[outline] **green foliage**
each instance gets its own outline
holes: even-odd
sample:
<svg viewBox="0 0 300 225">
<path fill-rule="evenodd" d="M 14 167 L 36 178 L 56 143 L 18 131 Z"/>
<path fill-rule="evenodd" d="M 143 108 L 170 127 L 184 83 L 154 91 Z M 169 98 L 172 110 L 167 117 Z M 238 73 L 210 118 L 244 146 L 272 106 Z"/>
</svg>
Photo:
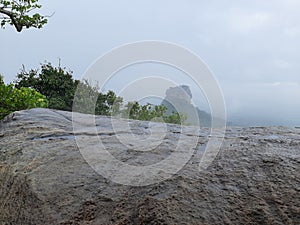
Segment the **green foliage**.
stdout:
<svg viewBox="0 0 300 225">
<path fill-rule="evenodd" d="M 66 72 L 64 68 L 52 66 L 49 62 L 45 64 L 42 64 L 40 70 L 31 70 L 27 72 L 24 67 L 18 75 L 14 85 L 18 88 L 26 87 L 34 89 L 47 97 L 49 104 L 49 108 L 70 111 L 99 115 L 114 116 L 119 116 L 132 119 L 151 121 L 164 121 L 168 123 L 174 123 L 181 124 L 186 118 L 178 112 L 166 115 L 167 108 L 162 105 L 156 106 L 149 104 L 141 105 L 137 102 L 130 102 L 123 106 L 123 98 L 118 96 L 112 91 L 105 93 L 99 92 L 99 85 L 93 85 L 86 80 L 82 82 L 72 79 L 72 72 Z M 73 101 L 76 100 L 76 106 L 73 107 Z"/>
<path fill-rule="evenodd" d="M 121 105 L 122 105 L 123 99 L 122 97 L 119 97 L 111 90 L 106 93 L 107 94 L 99 93 L 96 104 L 95 113 L 97 115 L 102 115 L 111 116 L 119 114 Z"/>
<path fill-rule="evenodd" d="M 93 86 L 86 80 L 78 83 L 75 99 L 77 105 L 73 107 L 73 111 L 98 115 L 102 115 L 111 116 L 119 114 L 121 105 L 122 105 L 123 99 L 119 97 L 112 91 L 108 91 L 107 94 L 99 92 L 99 85 Z"/>
<path fill-rule="evenodd" d="M 186 125 L 188 125 L 184 123 L 186 121 L 187 117 L 184 115 L 180 113 L 176 112 L 172 112 L 172 114 L 171 115 L 167 115 L 164 117 L 164 121 L 167 123 L 179 124 L 183 123 Z"/>
<path fill-rule="evenodd" d="M 63 110 L 71 112 L 76 90 L 79 90 L 76 94 L 76 101 L 80 108 L 72 109 L 75 111 L 85 113 L 94 113 L 97 115 L 106 115 L 110 116 L 118 113 L 123 100 L 122 98 L 117 96 L 112 90 L 105 94 L 98 91 L 99 89 L 98 85 L 94 86 L 88 83 L 88 81 L 79 82 L 79 80 L 74 80 L 72 76 L 72 72 L 66 72 L 64 68 L 52 66 L 49 62 L 41 65 L 40 73 L 39 70 L 30 70 L 28 73 L 23 66 L 15 81 L 15 86 L 19 88 L 22 87 L 30 87 L 45 95 L 49 102 L 49 108 Z M 93 109 L 93 111 L 87 111 Z"/>
<path fill-rule="evenodd" d="M 30 12 L 34 10 L 42 7 L 39 3 L 38 5 L 38 0 L 0 0 L 0 12 L 2 16 L 0 18 L 0 24 L 2 28 L 5 28 L 6 24 L 8 24 L 14 26 L 18 32 L 21 32 L 23 28 L 28 28 L 32 27 L 40 29 L 41 28 L 47 23 L 47 19 L 43 16 L 37 13 L 33 14 Z"/>
<path fill-rule="evenodd" d="M 121 113 L 121 116 L 127 118 L 139 120 L 150 121 L 163 121 L 167 123 L 172 123 L 179 124 L 183 123 L 186 118 L 178 112 L 170 114 L 171 115 L 166 115 L 167 108 L 163 105 L 153 105 L 149 103 L 145 105 L 141 105 L 137 102 L 136 101 L 134 102 L 128 102 L 127 104 Z"/>
<path fill-rule="evenodd" d="M 33 108 L 39 107 L 44 108 L 48 106 L 48 102 L 46 98 L 46 97 L 39 93 L 35 90 L 30 88 L 21 87 L 20 89 L 14 87 L 13 84 L 5 85 L 2 76 L 0 76 L 0 119 L 2 119 L 7 115 L 15 111 Z"/>
<path fill-rule="evenodd" d="M 49 108 L 71 111 L 73 102 L 74 95 L 77 85 L 79 81 L 72 78 L 72 72 L 65 72 L 64 68 L 58 67 L 58 68 L 53 66 L 49 63 L 45 64 L 41 65 L 41 71 L 35 70 L 31 70 L 27 73 L 24 67 L 21 71 L 17 76 L 17 80 L 15 81 L 15 85 L 17 88 L 24 87 L 29 87 L 34 89 L 46 96 L 49 101 Z"/>
<path fill-rule="evenodd" d="M 82 82 L 78 82 L 76 93 L 75 97 L 74 95 L 74 101 L 77 103 L 73 106 L 72 110 L 76 112 L 84 113 L 89 114 L 94 114 L 95 112 L 95 104 L 97 100 L 98 94 L 98 88 L 91 85 L 86 80 Z"/>
</svg>

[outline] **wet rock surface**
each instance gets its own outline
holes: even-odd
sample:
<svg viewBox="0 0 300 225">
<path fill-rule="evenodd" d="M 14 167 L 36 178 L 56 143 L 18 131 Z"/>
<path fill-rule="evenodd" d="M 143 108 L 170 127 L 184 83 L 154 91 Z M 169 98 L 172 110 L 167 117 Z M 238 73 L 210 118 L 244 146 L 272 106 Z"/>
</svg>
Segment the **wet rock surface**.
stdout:
<svg viewBox="0 0 300 225">
<path fill-rule="evenodd" d="M 95 172 L 83 158 L 76 143 L 73 133 L 71 113 L 46 109 L 34 109 L 14 113 L 1 122 L 0 135 L 0 224 L 151 224 L 300 224 L 300 129 L 285 128 L 283 127 L 227 128 L 226 134 L 221 150 L 211 165 L 205 170 L 199 171 L 198 165 L 208 139 L 209 130 L 203 129 L 197 134 L 198 142 L 192 157 L 181 171 L 170 178 L 161 182 L 141 187 L 128 186 L 115 183 Z M 146 159 L 151 160 L 146 163 L 154 163 L 167 157 L 173 150 L 181 130 L 175 125 L 169 125 L 165 139 L 165 143 L 154 151 L 145 153 L 146 157 L 119 143 L 107 117 L 97 117 L 96 121 L 101 139 L 115 157 L 129 164 L 144 164 Z M 140 136 L 148 132 L 149 122 L 130 121 L 131 131 Z M 87 138 L 93 136 L 84 129 L 80 135 Z M 127 135 L 125 131 L 118 135 Z"/>
</svg>

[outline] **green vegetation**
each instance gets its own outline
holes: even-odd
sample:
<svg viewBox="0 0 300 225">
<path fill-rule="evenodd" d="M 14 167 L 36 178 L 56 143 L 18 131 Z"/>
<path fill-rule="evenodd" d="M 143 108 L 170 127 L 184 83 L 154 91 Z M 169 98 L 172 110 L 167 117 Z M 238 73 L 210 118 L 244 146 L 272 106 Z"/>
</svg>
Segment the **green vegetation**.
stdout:
<svg viewBox="0 0 300 225">
<path fill-rule="evenodd" d="M 76 83 L 78 83 L 76 93 L 77 94 L 73 93 L 76 102 L 76 106 L 73 106 L 72 110 L 78 112 L 99 115 L 111 116 L 119 114 L 121 106 L 123 101 L 122 97 L 117 96 L 113 91 L 108 91 L 107 94 L 99 92 L 99 85 L 92 86 L 88 81 L 79 82 L 77 79 Z"/>
<path fill-rule="evenodd" d="M 167 123 L 172 123 L 179 124 L 183 123 L 186 118 L 181 114 L 177 112 L 175 112 L 170 115 L 166 115 L 167 108 L 165 106 L 161 105 L 155 105 L 155 106 L 149 103 L 145 105 L 141 105 L 140 106 L 138 102 L 129 102 L 125 107 L 125 109 L 121 111 L 121 116 L 127 118 L 139 120 L 152 121 L 162 121 L 162 120 Z"/>
<path fill-rule="evenodd" d="M 38 13 L 31 13 L 33 10 L 41 8 L 41 4 L 38 4 L 38 0 L 0 0 L 0 24 L 2 28 L 5 28 L 6 24 L 8 24 L 14 26 L 18 32 L 22 32 L 23 28 L 28 28 L 32 27 L 41 29 L 47 22 L 47 19 L 43 16 Z"/>
<path fill-rule="evenodd" d="M 65 68 L 57 67 L 52 66 L 49 62 L 41 65 L 41 69 L 26 71 L 24 66 L 19 74 L 17 74 L 17 78 L 14 85 L 18 88 L 23 87 L 30 87 L 45 95 L 49 102 L 49 108 L 70 111 L 72 110 L 73 102 L 78 85 L 80 85 L 80 89 L 77 89 L 83 93 L 77 93 L 76 97 L 76 101 L 81 107 L 74 111 L 85 113 L 94 113 L 97 115 L 105 115 L 110 116 L 118 112 L 123 100 L 121 97 L 117 97 L 113 91 L 109 91 L 105 94 L 98 91 L 100 87 L 91 85 L 86 81 L 82 82 L 73 79 L 71 71 L 67 72 Z M 91 108 L 91 104 L 95 104 L 93 112 L 87 112 L 86 110 Z"/>
<path fill-rule="evenodd" d="M 24 87 L 28 87 L 36 90 L 42 94 L 46 96 L 49 101 L 49 108 L 62 110 L 71 111 L 73 102 L 74 95 L 77 85 L 79 81 L 72 78 L 72 72 L 66 72 L 65 69 L 58 67 L 59 68 L 52 66 L 49 62 L 41 65 L 41 70 L 30 70 L 28 73 L 25 69 L 23 65 L 23 67 L 19 74 L 17 74 L 17 78 L 15 81 L 15 86 L 18 88 Z"/>
<path fill-rule="evenodd" d="M 3 81 L 3 77 L 1 75 L 0 78 L 0 119 L 2 119 L 7 115 L 15 111 L 33 108 L 40 107 L 46 107 L 48 106 L 48 102 L 46 98 L 46 97 L 39 93 L 35 90 L 30 88 L 21 87 L 20 89 L 14 87 L 13 84 L 5 85 Z"/>
<path fill-rule="evenodd" d="M 170 114 L 166 114 L 167 107 L 160 105 L 153 105 L 151 104 L 141 105 L 137 102 L 128 102 L 125 106 L 123 103 L 123 98 L 118 96 L 112 91 L 105 93 L 100 93 L 98 85 L 92 85 L 87 81 L 79 82 L 81 81 L 73 79 L 71 71 L 68 71 L 64 68 L 52 66 L 51 63 L 43 63 L 40 69 L 26 71 L 24 66 L 18 74 L 13 84 L 5 85 L 1 78 L 1 88 L 0 92 L 1 96 L 2 114 L 1 120 L 6 115 L 16 110 L 27 109 L 35 107 L 48 107 L 54 109 L 69 111 L 73 111 L 98 115 L 113 116 L 139 120 L 152 121 L 156 121 L 179 124 L 183 123 L 186 119 L 183 115 L 177 112 Z M 77 105 L 73 107 L 73 100 L 76 100 Z"/>
</svg>

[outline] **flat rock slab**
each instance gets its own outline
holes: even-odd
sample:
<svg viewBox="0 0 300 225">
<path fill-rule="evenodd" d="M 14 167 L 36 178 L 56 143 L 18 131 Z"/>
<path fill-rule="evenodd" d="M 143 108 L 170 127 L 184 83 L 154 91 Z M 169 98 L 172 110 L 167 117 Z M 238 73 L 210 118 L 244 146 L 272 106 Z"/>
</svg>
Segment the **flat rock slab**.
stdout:
<svg viewBox="0 0 300 225">
<path fill-rule="evenodd" d="M 227 128 L 225 139 L 217 156 L 207 169 L 200 171 L 198 166 L 209 137 L 209 129 L 202 129 L 196 134 L 185 128 L 185 134 L 178 125 L 168 125 L 166 129 L 162 124 L 137 121 L 128 121 L 131 134 L 142 137 L 149 135 L 149 126 L 156 126 L 165 132 L 164 142 L 151 152 L 137 152 L 135 147 L 143 149 L 152 143 L 146 141 L 142 144 L 132 143 L 132 148 L 118 140 L 131 135 L 125 130 L 113 128 L 110 117 L 96 117 L 95 121 L 99 138 L 115 158 L 130 165 L 150 165 L 166 158 L 173 152 L 181 134 L 190 137 L 197 136 L 197 143 L 191 158 L 182 169 L 168 179 L 150 185 L 137 187 L 115 183 L 95 172 L 83 157 L 75 140 L 72 124 L 72 113 L 47 109 L 31 109 L 31 110 L 16 112 L 7 117 L 0 125 L 0 224 L 96 224 L 225 224 L 300 224 L 300 129 L 277 127 Z M 92 128 L 83 124 L 82 129 L 75 134 L 87 140 L 93 138 Z M 114 124 L 122 128 L 122 120 L 115 119 Z"/>
</svg>

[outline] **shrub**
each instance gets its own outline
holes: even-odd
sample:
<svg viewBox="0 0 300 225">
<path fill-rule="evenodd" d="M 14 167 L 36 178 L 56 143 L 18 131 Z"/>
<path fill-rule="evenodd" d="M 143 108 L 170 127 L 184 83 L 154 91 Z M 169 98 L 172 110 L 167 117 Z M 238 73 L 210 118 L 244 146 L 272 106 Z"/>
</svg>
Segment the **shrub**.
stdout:
<svg viewBox="0 0 300 225">
<path fill-rule="evenodd" d="M 3 76 L 0 76 L 0 119 L 2 119 L 7 115 L 15 111 L 33 108 L 39 107 L 44 108 L 48 106 L 48 102 L 45 96 L 41 94 L 35 90 L 30 88 L 21 87 L 20 89 L 14 87 L 13 84 L 6 85 L 3 80 Z"/>
</svg>

